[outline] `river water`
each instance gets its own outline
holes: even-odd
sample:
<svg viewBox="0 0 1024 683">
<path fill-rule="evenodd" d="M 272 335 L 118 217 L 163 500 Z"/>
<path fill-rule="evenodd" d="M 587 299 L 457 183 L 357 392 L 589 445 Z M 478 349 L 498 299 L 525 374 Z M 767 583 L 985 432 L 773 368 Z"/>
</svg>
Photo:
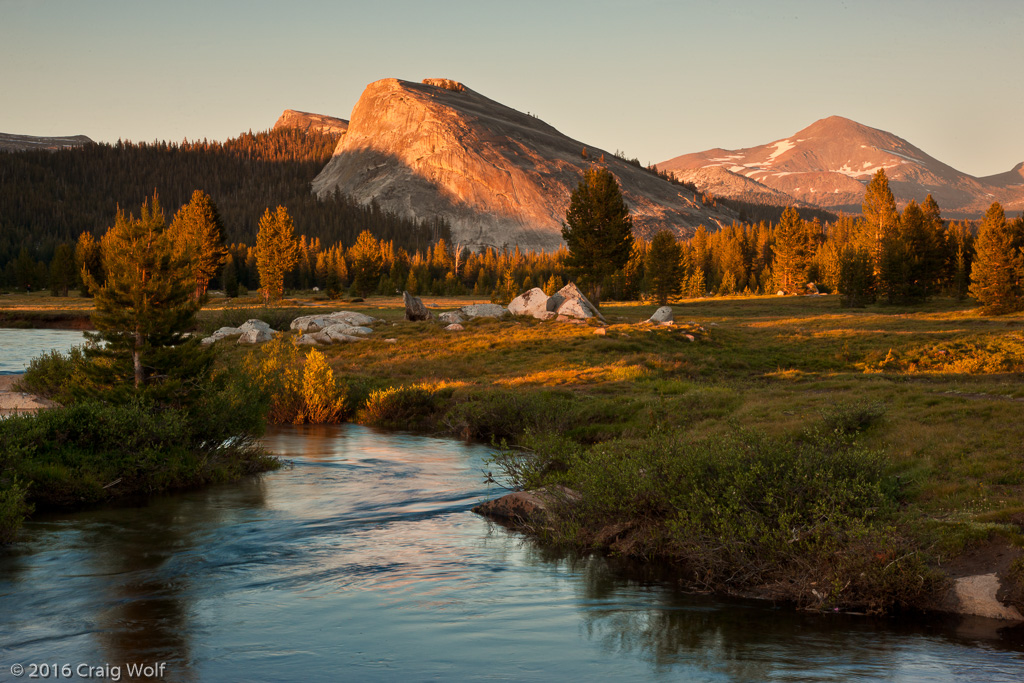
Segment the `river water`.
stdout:
<svg viewBox="0 0 1024 683">
<path fill-rule="evenodd" d="M 64 353 L 74 346 L 83 344 L 85 340 L 83 332 L 76 330 L 48 329 L 22 329 L 0 328 L 0 374 L 22 373 L 26 369 L 31 359 L 46 351 L 57 350 Z"/>
<path fill-rule="evenodd" d="M 241 482 L 152 499 L 143 505 L 38 516 L 25 526 L 19 542 L 0 551 L 0 680 L 10 680 L 10 665 L 51 664 L 94 667 L 127 680 L 126 663 L 165 663 L 165 681 L 608 680 L 785 681 L 1024 681 L 1024 630 L 978 619 L 888 619 L 800 613 L 766 603 L 729 601 L 677 591 L 669 584 L 646 579 L 602 559 L 557 556 L 469 511 L 479 500 L 501 493 L 484 485 L 488 448 L 349 425 L 275 427 L 266 438 L 267 447 L 291 460 L 285 469 Z"/>
</svg>

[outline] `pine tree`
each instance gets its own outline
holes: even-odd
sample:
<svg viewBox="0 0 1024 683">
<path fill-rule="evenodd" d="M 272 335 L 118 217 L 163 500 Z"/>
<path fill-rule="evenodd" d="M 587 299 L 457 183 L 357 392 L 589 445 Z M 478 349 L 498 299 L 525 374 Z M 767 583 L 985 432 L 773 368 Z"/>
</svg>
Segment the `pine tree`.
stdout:
<svg viewBox="0 0 1024 683">
<path fill-rule="evenodd" d="M 648 292 L 663 306 L 667 304 L 670 298 L 678 296 L 682 287 L 681 274 L 681 251 L 678 243 L 672 233 L 666 230 L 656 234 L 652 240 L 647 254 L 646 267 L 646 277 L 648 285 Z"/>
<path fill-rule="evenodd" d="M 377 239 L 368 231 L 364 230 L 359 235 L 348 255 L 352 265 L 352 289 L 362 297 L 366 297 L 375 289 L 380 278 L 383 263 L 380 246 Z"/>
<path fill-rule="evenodd" d="M 863 307 L 867 304 L 875 302 L 875 288 L 873 259 L 870 253 L 866 248 L 847 245 L 841 250 L 839 258 L 837 285 L 840 295 L 839 300 L 842 307 Z"/>
<path fill-rule="evenodd" d="M 256 249 L 256 263 L 259 274 L 260 289 L 266 305 L 283 296 L 285 275 L 292 270 L 298 259 L 298 243 L 294 235 L 294 226 L 287 209 L 279 205 L 273 214 L 268 207 L 259 222 Z"/>
<path fill-rule="evenodd" d="M 812 250 L 811 246 L 812 236 L 810 231 L 795 208 L 790 206 L 784 210 L 779 224 L 776 230 L 774 251 L 775 255 L 774 269 L 777 287 L 787 292 L 800 292 L 807 281 L 807 270 Z"/>
<path fill-rule="evenodd" d="M 90 297 L 94 294 L 86 282 L 102 283 L 105 279 L 102 270 L 102 255 L 99 243 L 94 239 L 93 234 L 87 231 L 80 234 L 75 249 L 75 261 L 81 295 Z"/>
<path fill-rule="evenodd" d="M 982 222 L 975 244 L 975 256 L 972 264 L 970 292 L 979 302 L 986 313 L 997 315 L 1024 309 L 1024 289 L 1021 284 L 1024 279 L 1024 217 L 1008 223 L 1003 208 L 995 201 L 988 210 Z"/>
<path fill-rule="evenodd" d="M 68 296 L 69 290 L 76 282 L 77 274 L 75 266 L 74 245 L 66 243 L 57 246 L 50 266 L 49 285 L 53 296 Z"/>
<path fill-rule="evenodd" d="M 137 394 L 147 385 L 164 385 L 161 392 L 148 391 L 151 396 L 160 393 L 166 400 L 173 394 L 180 398 L 189 394 L 187 385 L 209 365 L 209 358 L 197 350 L 193 341 L 186 345 L 185 332 L 193 326 L 199 305 L 191 296 L 187 263 L 174 257 L 172 245 L 165 232 L 166 222 L 155 194 L 151 201 L 143 203 L 139 219 L 118 210 L 114 225 L 103 236 L 101 243 L 105 281 L 101 287 L 86 270 L 89 290 L 94 292 L 96 308 L 91 320 L 98 331 L 94 337 L 106 344 L 89 350 L 90 356 L 108 361 L 91 364 L 92 381 L 99 386 L 117 391 L 119 386 L 130 380 Z"/>
<path fill-rule="evenodd" d="M 869 250 L 874 261 L 875 276 L 879 274 L 885 242 L 895 234 L 897 230 L 899 215 L 897 211 L 895 199 L 890 189 L 884 169 L 879 169 L 866 187 L 862 208 L 864 219 L 861 229 L 861 245 Z"/>
<path fill-rule="evenodd" d="M 617 181 L 609 170 L 602 168 L 594 168 L 587 171 L 570 198 L 570 202 L 562 229 L 562 235 L 568 247 L 569 253 L 565 264 L 579 271 L 583 281 L 589 288 L 592 302 L 599 307 L 603 280 L 628 263 L 633 244 L 632 223 L 628 207 L 624 201 Z"/>
<path fill-rule="evenodd" d="M 204 301 L 209 281 L 214 278 L 227 259 L 227 251 L 222 241 L 223 226 L 216 206 L 208 194 L 200 190 L 195 190 L 189 202 L 179 209 L 167 230 L 168 236 L 174 247 L 175 257 L 184 260 L 189 264 L 194 290 L 193 296 L 198 301 Z"/>
</svg>

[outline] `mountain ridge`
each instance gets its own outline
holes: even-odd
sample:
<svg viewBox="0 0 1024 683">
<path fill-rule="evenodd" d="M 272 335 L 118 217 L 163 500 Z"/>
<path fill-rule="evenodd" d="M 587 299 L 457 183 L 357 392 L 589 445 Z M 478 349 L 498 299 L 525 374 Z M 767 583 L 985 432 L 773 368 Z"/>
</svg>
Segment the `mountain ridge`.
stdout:
<svg viewBox="0 0 1024 683">
<path fill-rule="evenodd" d="M 996 198 L 1012 210 L 1024 207 L 1024 163 L 1010 171 L 982 178 L 970 176 L 934 158 L 899 136 L 840 116 L 831 116 L 819 120 L 789 136 L 763 145 L 735 150 L 718 148 L 678 156 L 657 164 L 658 169 L 679 175 L 699 169 L 718 166 L 792 196 L 795 200 L 833 210 L 859 211 L 866 184 L 878 169 L 885 169 L 894 194 L 901 205 L 913 199 L 919 202 L 931 193 L 946 214 L 980 216 Z"/>
</svg>

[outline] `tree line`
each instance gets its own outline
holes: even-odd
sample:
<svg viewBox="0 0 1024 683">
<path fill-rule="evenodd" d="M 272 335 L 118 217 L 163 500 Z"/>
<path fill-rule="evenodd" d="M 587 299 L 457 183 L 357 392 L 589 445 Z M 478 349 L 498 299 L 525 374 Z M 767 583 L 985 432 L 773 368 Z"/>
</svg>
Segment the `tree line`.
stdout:
<svg viewBox="0 0 1024 683">
<path fill-rule="evenodd" d="M 443 220 L 415 221 L 384 211 L 374 204 L 364 206 L 338 193 L 320 200 L 311 193 L 310 183 L 330 158 L 339 135 L 285 128 L 255 133 L 249 132 L 223 142 L 196 141 L 139 143 L 91 144 L 79 148 L 0 153 L 0 284 L 12 287 L 40 289 L 48 285 L 48 270 L 60 246 L 75 242 L 84 231 L 98 239 L 120 208 L 136 207 L 156 190 L 166 206 L 178 206 L 188 202 L 194 190 L 200 188 L 216 202 L 223 224 L 223 236 L 228 242 L 255 243 L 262 208 L 284 205 L 306 233 L 328 242 L 352 242 L 363 229 L 407 248 L 424 248 L 439 237 L 448 237 L 448 226 Z"/>
<path fill-rule="evenodd" d="M 839 293 L 843 305 L 860 306 L 879 300 L 895 304 L 913 304 L 941 295 L 962 299 L 971 294 L 993 311 L 1014 310 L 1019 304 L 1024 261 L 1024 216 L 1009 220 L 997 202 L 980 223 L 944 221 L 932 196 L 898 210 L 883 170 L 868 185 L 861 217 L 841 215 L 831 222 L 803 219 L 794 208 L 785 209 L 777 222 L 735 223 L 713 233 L 700 226 L 693 237 L 680 241 L 666 231 L 649 240 L 636 237 L 614 243 L 614 258 L 589 253 L 578 243 L 551 253 L 523 252 L 519 248 L 473 252 L 443 237 L 413 249 L 364 229 L 348 242 L 311 236 L 284 205 L 264 211 L 253 243 L 222 244 L 224 228 L 215 202 L 199 191 L 171 222 L 219 226 L 190 228 L 194 253 L 207 255 L 214 261 L 194 267 L 197 297 L 210 285 L 232 296 L 260 289 L 268 302 L 290 290 L 320 290 L 331 297 L 399 294 L 403 289 L 418 295 L 477 295 L 502 303 L 535 286 L 552 293 L 573 278 L 607 299 L 669 301 L 675 298 L 741 294 Z M 89 292 L 81 274 L 101 262 L 99 243 L 86 231 L 76 245 L 62 244 L 46 269 L 52 290 L 59 294 L 76 285 Z M 594 177 L 593 193 L 605 198 L 623 227 L 629 225 L 625 204 L 614 202 L 614 178 L 602 184 Z M 601 262 L 601 268 L 588 272 L 588 261 Z M 587 217 L 567 215 L 570 223 Z M 275 284 L 268 290 L 269 271 Z"/>
</svg>

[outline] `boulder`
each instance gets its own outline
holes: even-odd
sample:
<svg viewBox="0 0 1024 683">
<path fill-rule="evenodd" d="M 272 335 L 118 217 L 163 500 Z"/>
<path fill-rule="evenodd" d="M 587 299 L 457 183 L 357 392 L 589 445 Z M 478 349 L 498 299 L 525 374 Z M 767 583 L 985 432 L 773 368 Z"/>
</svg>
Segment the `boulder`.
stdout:
<svg viewBox="0 0 1024 683">
<path fill-rule="evenodd" d="M 342 324 L 334 324 L 313 335 L 315 338 L 322 339 L 324 343 L 345 342 L 363 338 L 360 336 L 355 336 L 365 334 L 361 332 L 356 332 L 356 330 L 367 330 L 368 333 L 373 331 L 368 328 L 358 328 Z"/>
<path fill-rule="evenodd" d="M 548 321 L 557 319 L 558 315 L 555 311 L 546 311 L 536 317 L 540 320 L 544 321 Z"/>
<path fill-rule="evenodd" d="M 807 283 L 808 294 L 812 294 L 816 295 L 821 293 L 818 288 L 814 282 Z"/>
<path fill-rule="evenodd" d="M 672 308 L 668 306 L 662 306 L 657 309 L 647 322 L 655 323 L 674 322 L 674 317 Z"/>
<path fill-rule="evenodd" d="M 472 304 L 463 307 L 458 311 L 463 315 L 471 320 L 479 317 L 496 318 L 500 318 L 507 314 L 508 310 L 504 307 L 497 304 Z"/>
<path fill-rule="evenodd" d="M 339 311 L 326 314 L 318 314 L 298 317 L 292 321 L 290 328 L 302 332 L 314 332 L 322 330 L 334 324 L 343 324 L 351 326 L 366 326 L 378 321 L 378 320 L 362 313 L 345 311 Z"/>
<path fill-rule="evenodd" d="M 405 319 L 411 321 L 420 321 L 431 320 L 434 314 L 426 308 L 420 299 L 412 295 L 407 291 L 403 291 L 403 299 L 405 306 Z"/>
<path fill-rule="evenodd" d="M 275 333 L 266 322 L 258 319 L 250 319 L 244 323 L 238 328 L 241 333 L 237 344 L 254 344 L 263 343 L 270 340 Z"/>
<path fill-rule="evenodd" d="M 473 512 L 487 517 L 496 518 L 516 524 L 526 524 L 543 523 L 549 521 L 555 508 L 561 505 L 571 505 L 579 500 L 579 494 L 563 486 L 553 486 L 530 491 L 519 491 L 508 494 L 497 499 L 485 502 L 473 508 Z"/>
<path fill-rule="evenodd" d="M 204 345 L 210 344 L 225 338 L 228 337 L 242 334 L 242 330 L 240 328 L 226 327 L 221 327 L 211 335 L 202 339 L 200 343 Z"/>
<path fill-rule="evenodd" d="M 539 288 L 534 288 L 512 299 L 508 307 L 508 311 L 513 315 L 531 316 L 535 318 L 539 318 L 548 312 L 548 303 L 549 297 Z"/>
<path fill-rule="evenodd" d="M 596 317 L 605 322 L 603 316 L 578 288 L 574 283 L 570 282 L 548 299 L 548 310 L 553 311 L 560 315 L 578 319 L 584 319 Z"/>
<path fill-rule="evenodd" d="M 295 343 L 299 345 L 318 346 L 322 343 L 313 335 L 318 335 L 321 333 L 310 333 L 308 334 L 302 334 L 297 338 Z"/>
<path fill-rule="evenodd" d="M 447 331 L 463 331 L 464 327 L 460 324 L 457 323 L 453 323 L 443 328 Z"/>
<path fill-rule="evenodd" d="M 454 324 L 460 324 L 464 322 L 464 318 L 460 315 L 458 311 L 452 311 L 448 312 L 439 313 L 438 318 L 441 322 L 449 325 Z"/>
</svg>

